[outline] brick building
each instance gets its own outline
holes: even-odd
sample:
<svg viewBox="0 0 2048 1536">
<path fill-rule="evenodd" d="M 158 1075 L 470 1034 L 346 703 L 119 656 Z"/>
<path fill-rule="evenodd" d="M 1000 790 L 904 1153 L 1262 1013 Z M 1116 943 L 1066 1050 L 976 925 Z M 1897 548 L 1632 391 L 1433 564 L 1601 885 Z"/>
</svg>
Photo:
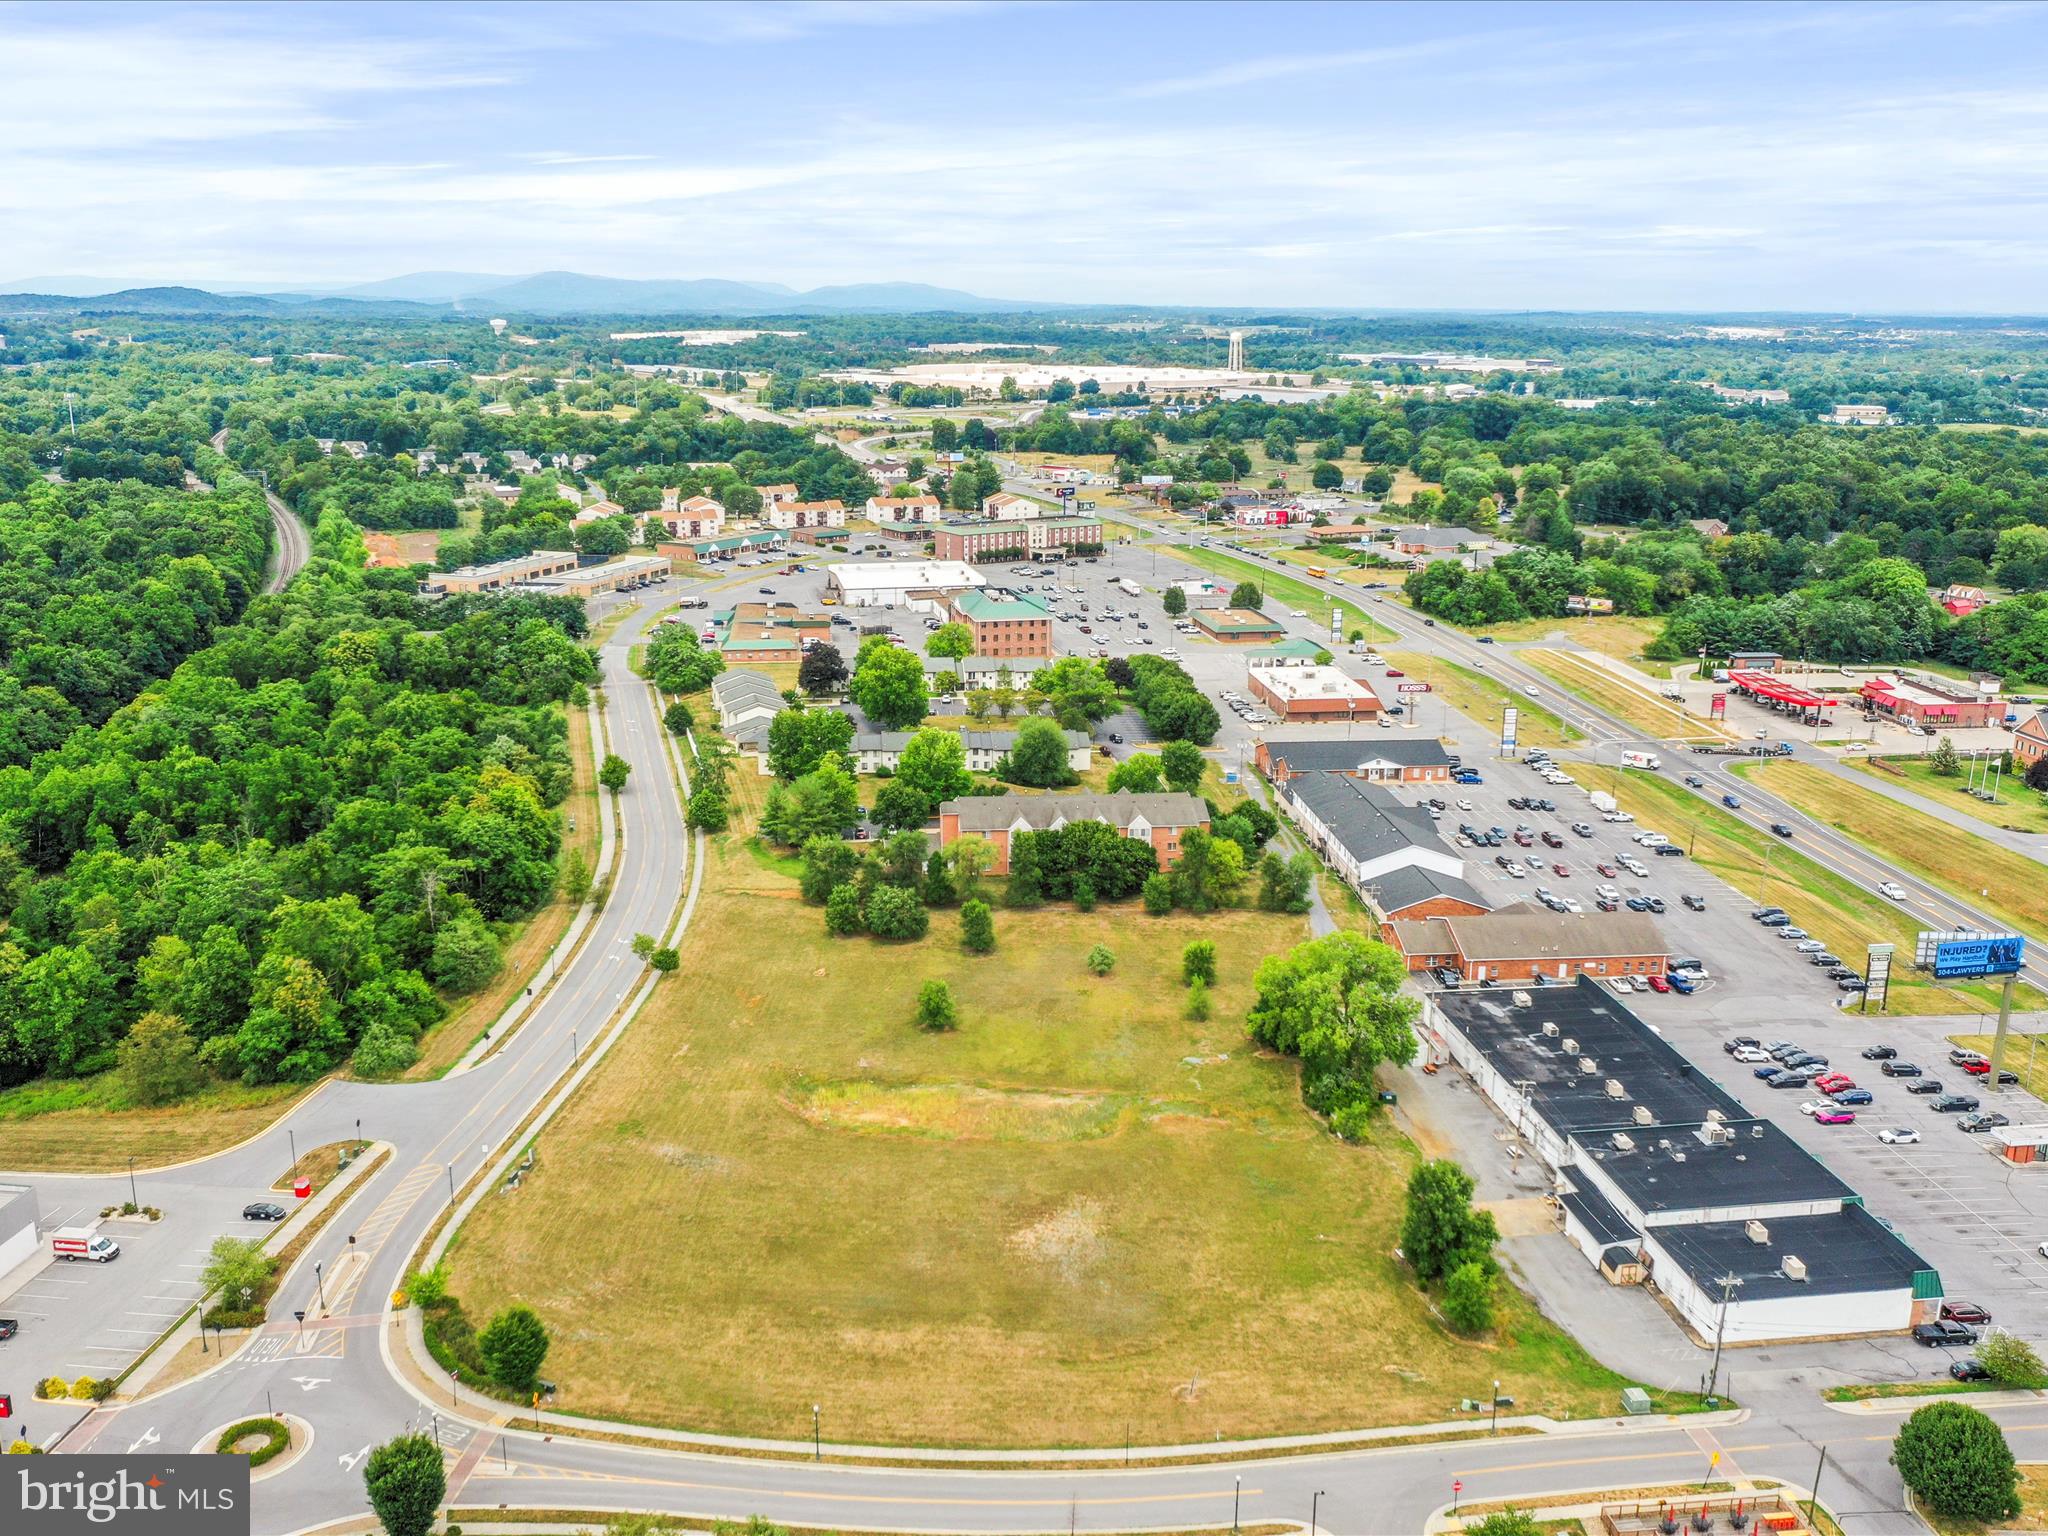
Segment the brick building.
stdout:
<svg viewBox="0 0 2048 1536">
<path fill-rule="evenodd" d="M 1299 722 L 1343 720 L 1376 721 L 1382 712 L 1381 701 L 1369 687 L 1332 665 L 1278 665 L 1248 667 L 1248 687 L 1252 696 L 1268 706 L 1282 721 Z"/>
<path fill-rule="evenodd" d="M 994 658 L 1010 656 L 1050 656 L 1052 652 L 1051 610 L 1036 596 L 999 589 L 976 589 L 959 592 L 950 599 L 948 611 L 952 620 L 969 625 L 973 638 L 973 655 Z"/>
<path fill-rule="evenodd" d="M 2039 711 L 2018 725 L 2014 732 L 2012 752 L 2017 770 L 2022 772 L 2048 754 L 2048 711 Z"/>
<path fill-rule="evenodd" d="M 1212 639 L 1225 643 L 1248 644 L 1269 644 L 1285 638 L 1286 632 L 1281 624 L 1254 610 L 1223 608 L 1192 611 L 1187 615 L 1195 625 Z"/>
<path fill-rule="evenodd" d="M 1663 975 L 1670 951 L 1651 917 L 1630 912 L 1557 914 L 1526 900 L 1484 915 L 1431 917 L 1419 920 L 1389 920 L 1382 923 L 1382 936 L 1403 954 L 1411 972 L 1448 966 L 1468 981 L 1531 981 L 1539 971 L 1548 979 L 1562 982 L 1580 976 Z"/>
<path fill-rule="evenodd" d="M 1364 780 L 1384 782 L 1448 782 L 1452 769 L 1450 754 L 1436 738 L 1356 739 L 1341 737 L 1312 737 L 1296 739 L 1261 738 L 1256 749 L 1256 764 L 1273 784 L 1282 785 L 1301 773 L 1337 773 Z"/>
<path fill-rule="evenodd" d="M 718 632 L 716 648 L 729 666 L 799 661 L 808 646 L 831 638 L 830 616 L 802 611 L 792 603 L 747 602 L 713 614 L 711 620 Z"/>
<path fill-rule="evenodd" d="M 1099 520 L 1084 518 L 1039 518 L 1026 521 L 983 521 L 944 523 L 926 531 L 933 541 L 935 558 L 966 561 L 994 560 L 1045 556 L 1073 549 L 1097 550 L 1103 543 L 1103 526 Z"/>
<path fill-rule="evenodd" d="M 501 590 L 536 580 L 574 571 L 580 563 L 580 556 L 572 551 L 537 551 L 532 554 L 480 565 L 466 566 L 451 572 L 430 574 L 422 583 L 421 590 L 426 595 L 464 594 Z"/>
<path fill-rule="evenodd" d="M 764 505 L 762 519 L 769 527 L 782 530 L 793 530 L 815 528 L 844 528 L 848 514 L 843 502 L 835 499 L 809 502 L 794 500 L 779 501 L 772 505 Z"/>
<path fill-rule="evenodd" d="M 1048 830 L 1087 820 L 1108 824 L 1125 836 L 1149 842 L 1162 870 L 1179 861 L 1181 835 L 1191 828 L 1208 829 L 1208 810 L 1200 799 L 1183 793 L 972 796 L 946 801 L 939 808 L 941 847 L 969 835 L 982 837 L 994 846 L 996 856 L 991 873 L 1006 874 L 1009 869 L 1011 838 L 1021 832 Z"/>
<path fill-rule="evenodd" d="M 1866 679 L 1859 692 L 1866 710 L 1932 731 L 1979 728 L 2001 723 L 2006 709 L 1997 694 L 1997 683 L 1987 680 L 1987 685 L 1975 687 L 1934 678 L 1900 673 L 1897 677 L 1876 676 Z"/>
</svg>

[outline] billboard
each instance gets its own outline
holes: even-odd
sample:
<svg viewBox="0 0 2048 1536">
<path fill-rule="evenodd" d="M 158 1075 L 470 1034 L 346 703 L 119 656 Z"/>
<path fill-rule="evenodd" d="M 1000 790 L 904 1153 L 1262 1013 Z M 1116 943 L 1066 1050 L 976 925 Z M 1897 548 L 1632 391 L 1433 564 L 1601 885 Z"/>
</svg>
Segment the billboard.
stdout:
<svg viewBox="0 0 2048 1536">
<path fill-rule="evenodd" d="M 1922 931 L 1917 935 L 1915 965 L 1932 971 L 1938 979 L 2013 975 L 2022 969 L 2025 959 L 2025 938 L 2017 933 L 1987 933 L 1965 930 L 1948 932 Z"/>
<path fill-rule="evenodd" d="M 1866 985 L 1861 1001 L 1862 1010 L 1867 1012 L 1872 1003 L 1882 1012 L 1887 1002 L 1890 970 L 1895 945 L 1888 943 L 1875 943 L 1867 946 L 1865 979 Z"/>
<path fill-rule="evenodd" d="M 1710 709 L 1710 718 L 1717 720 L 1724 720 L 1726 715 L 1727 697 L 1726 692 L 1716 692 L 1711 696 Z"/>
<path fill-rule="evenodd" d="M 1505 708 L 1503 712 L 1501 743 L 1501 755 L 1512 756 L 1516 748 L 1518 719 L 1518 708 L 1512 705 Z"/>
<path fill-rule="evenodd" d="M 1426 682 L 1410 681 L 1402 681 L 1396 685 L 1396 692 L 1404 694 L 1426 693 L 1431 691 L 1431 685 Z"/>
</svg>

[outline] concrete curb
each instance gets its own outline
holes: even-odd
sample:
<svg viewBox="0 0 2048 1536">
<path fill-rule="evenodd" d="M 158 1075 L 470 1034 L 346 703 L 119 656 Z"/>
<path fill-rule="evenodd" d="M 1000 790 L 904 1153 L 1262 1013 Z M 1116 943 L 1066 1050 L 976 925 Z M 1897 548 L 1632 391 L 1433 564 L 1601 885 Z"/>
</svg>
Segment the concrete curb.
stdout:
<svg viewBox="0 0 2048 1536">
<path fill-rule="evenodd" d="M 2007 1407 L 2024 1406 L 2048 1400 L 2048 1392 L 2024 1389 L 1976 1393 L 1933 1392 L 1842 1402 L 1822 1400 L 1823 1407 L 1833 1412 L 1854 1416 L 1867 1416 L 1908 1413 L 1932 1403 L 1959 1402 L 1976 1407 Z"/>
</svg>

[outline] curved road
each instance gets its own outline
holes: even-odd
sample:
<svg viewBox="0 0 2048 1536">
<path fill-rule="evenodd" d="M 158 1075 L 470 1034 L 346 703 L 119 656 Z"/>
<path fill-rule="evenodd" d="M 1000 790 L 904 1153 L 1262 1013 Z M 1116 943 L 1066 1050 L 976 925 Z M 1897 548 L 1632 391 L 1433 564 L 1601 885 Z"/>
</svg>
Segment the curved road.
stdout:
<svg viewBox="0 0 2048 1536">
<path fill-rule="evenodd" d="M 405 1348 L 385 1303 L 408 1253 L 468 1176 L 514 1150 L 506 1141 L 570 1068 L 572 1041 L 587 1051 L 646 973 L 629 948 L 633 933 L 664 931 L 684 892 L 690 852 L 653 695 L 629 670 L 626 655 L 658 608 L 630 618 L 601 652 L 612 745 L 636 770 L 619 804 L 626 844 L 612 895 L 559 981 L 500 1052 L 469 1072 L 412 1086 L 332 1085 L 252 1143 L 190 1167 L 148 1175 L 147 1196 L 171 1213 L 222 1221 L 287 1163 L 286 1129 L 306 1147 L 360 1133 L 395 1144 L 396 1153 L 312 1246 L 322 1275 L 293 1271 L 272 1310 L 281 1319 L 306 1309 L 310 1325 L 273 1324 L 223 1368 L 133 1404 L 94 1412 L 62 1439 L 64 1451 L 191 1447 L 228 1422 L 274 1404 L 314 1424 L 316 1442 L 295 1464 L 255 1484 L 255 1529 L 267 1533 L 304 1530 L 363 1514 L 360 1462 L 370 1446 L 409 1426 L 432 1427 L 450 1446 L 451 1504 L 744 1515 L 829 1527 L 988 1532 L 1178 1528 L 1242 1519 L 1304 1523 L 1318 1494 L 1324 1531 L 1415 1532 L 1462 1478 L 1466 1500 L 1697 1479 L 1718 1450 L 1721 1472 L 1810 1483 L 1819 1447 L 1830 1450 L 1822 1491 L 1852 1533 L 1920 1532 L 1886 1458 L 1897 1415 L 1840 1413 L 1820 1403 L 1815 1380 L 1758 1362 L 1737 1379 L 1746 1412 L 1731 1423 L 1627 1426 L 1603 1421 L 1556 1434 L 1127 1470 L 1116 1466 L 1057 1471 L 864 1466 L 722 1456 L 500 1430 L 486 1410 L 444 1407 L 391 1363 Z M 112 1317 L 137 1287 L 163 1287 L 170 1265 L 129 1264 L 64 1276 L 82 1313 Z M 1511 657 L 1390 611 L 1380 616 L 1407 639 L 1553 690 Z M 2023 1460 L 2048 1459 L 2048 1402 L 1993 1406 Z M 43 1203 L 99 1204 L 126 1180 L 37 1177 Z M 1582 707 L 1594 749 L 1639 738 L 1623 723 Z M 1929 905 L 1961 905 L 1891 871 Z M 1867 855 L 1826 843 L 1830 860 Z"/>
<path fill-rule="evenodd" d="M 407 1256 L 459 1187 L 508 1151 L 507 1141 L 569 1071 L 573 1045 L 588 1070 L 620 1007 L 650 974 L 630 948 L 636 932 L 667 933 L 682 895 L 691 851 L 655 697 L 629 667 L 628 652 L 653 610 L 630 617 L 600 652 L 609 747 L 631 762 L 635 775 L 617 803 L 625 851 L 606 902 L 553 986 L 502 1048 L 470 1071 L 419 1084 L 332 1083 L 251 1142 L 195 1164 L 143 1174 L 142 1198 L 167 1212 L 158 1230 L 118 1229 L 127 1262 L 104 1266 L 54 1266 L 25 1288 L 65 1287 L 46 1331 L 29 1327 L 9 1345 L 9 1367 L 33 1379 L 66 1363 L 61 1355 L 37 1359 L 68 1323 L 101 1330 L 85 1348 L 135 1355 L 165 1322 L 149 1320 L 151 1305 L 184 1307 L 212 1234 L 237 1231 L 241 1203 L 264 1195 L 292 1153 L 360 1135 L 394 1144 L 394 1153 L 322 1231 L 307 1254 L 322 1267 L 295 1266 L 271 1307 L 272 1322 L 225 1367 L 134 1403 L 91 1413 L 58 1437 L 49 1433 L 76 1413 L 14 1396 L 35 1436 L 68 1451 L 193 1447 L 207 1431 L 275 1404 L 314 1424 L 317 1452 L 256 1485 L 256 1530 L 282 1531 L 363 1511 L 361 1472 L 343 1458 L 429 1415 L 386 1365 L 378 1338 Z M 127 1195 L 127 1176 L 78 1178 L 38 1174 L 7 1177 L 36 1186 L 47 1225 L 55 1211 L 92 1209 Z"/>
</svg>

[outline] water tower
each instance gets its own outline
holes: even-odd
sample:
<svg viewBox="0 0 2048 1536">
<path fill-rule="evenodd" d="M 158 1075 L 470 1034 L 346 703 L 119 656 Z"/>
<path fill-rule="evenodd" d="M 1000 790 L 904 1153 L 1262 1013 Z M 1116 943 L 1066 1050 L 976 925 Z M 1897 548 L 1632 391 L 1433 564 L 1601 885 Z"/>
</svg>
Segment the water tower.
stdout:
<svg viewBox="0 0 2048 1536">
<path fill-rule="evenodd" d="M 1231 331 L 1229 335 L 1228 358 L 1228 369 L 1234 372 L 1242 372 L 1244 368 L 1243 335 L 1242 331 Z"/>
</svg>

